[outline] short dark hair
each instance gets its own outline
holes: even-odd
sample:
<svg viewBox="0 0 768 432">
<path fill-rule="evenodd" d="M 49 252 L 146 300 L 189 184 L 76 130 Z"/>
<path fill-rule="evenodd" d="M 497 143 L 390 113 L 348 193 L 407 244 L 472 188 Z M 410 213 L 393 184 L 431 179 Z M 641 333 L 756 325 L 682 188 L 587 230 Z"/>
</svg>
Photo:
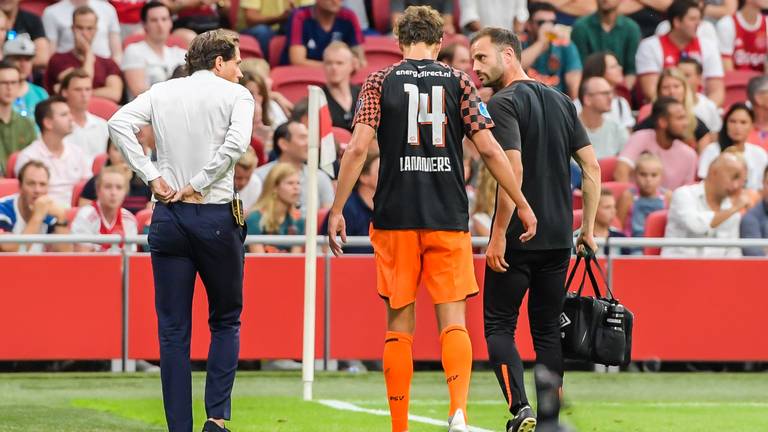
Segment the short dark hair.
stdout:
<svg viewBox="0 0 768 432">
<path fill-rule="evenodd" d="M 692 57 L 684 57 L 679 60 L 678 65 L 687 64 L 693 65 L 698 75 L 702 75 L 703 73 L 703 67 L 701 63 L 696 59 Z"/>
<path fill-rule="evenodd" d="M 79 68 L 71 71 L 62 79 L 60 88 L 59 92 L 61 93 L 64 90 L 68 89 L 70 84 L 73 79 L 77 78 L 81 78 L 81 79 L 85 78 L 92 79 L 92 77 L 84 70 Z"/>
<path fill-rule="evenodd" d="M 292 124 L 301 123 L 297 121 L 292 119 L 288 120 L 276 128 L 273 135 L 273 150 L 275 153 L 276 157 L 280 157 L 282 150 L 278 144 L 280 139 L 284 139 L 290 142 L 291 138 L 290 125 Z"/>
<path fill-rule="evenodd" d="M 501 28 L 493 27 L 485 27 L 475 34 L 471 42 L 473 44 L 483 37 L 489 37 L 493 44 L 500 48 L 511 47 L 515 53 L 515 54 L 519 63 L 521 60 L 521 43 L 518 37 L 513 31 Z"/>
<path fill-rule="evenodd" d="M 50 171 L 48 167 L 42 162 L 38 160 L 30 160 L 23 165 L 20 169 L 17 176 L 18 182 L 20 186 L 23 182 L 25 173 L 30 168 L 39 168 L 44 170 L 50 180 Z"/>
<path fill-rule="evenodd" d="M 682 102 L 677 100 L 672 97 L 666 96 L 661 96 L 653 103 L 652 108 L 651 119 L 652 117 L 655 126 L 658 126 L 658 120 L 663 117 L 666 118 L 669 114 L 669 110 L 672 105 L 682 105 Z"/>
<path fill-rule="evenodd" d="M 529 2 L 528 10 L 529 12 L 529 20 L 533 20 L 533 16 L 537 13 L 541 11 L 552 12 L 557 13 L 557 9 L 551 4 L 546 2 Z"/>
<path fill-rule="evenodd" d="M 697 0 L 674 0 L 667 10 L 667 16 L 671 27 L 674 27 L 674 19 L 682 19 L 687 14 L 690 9 L 696 9 L 701 10 Z"/>
<path fill-rule="evenodd" d="M 723 118 L 723 126 L 719 132 L 718 141 L 722 151 L 734 144 L 733 139 L 729 136 L 727 124 L 729 119 L 736 111 L 741 110 L 746 111 L 753 123 L 755 119 L 754 113 L 749 106 L 742 102 L 732 104 L 726 113 Z"/>
<path fill-rule="evenodd" d="M 239 38 L 236 33 L 230 30 L 220 29 L 216 29 L 199 34 L 193 40 L 186 55 L 186 62 L 189 75 L 200 70 L 211 70 L 215 65 L 215 61 L 217 57 L 221 56 L 225 62 L 234 58 L 236 54 L 236 47 L 239 42 Z"/>
<path fill-rule="evenodd" d="M 437 57 L 437 61 L 443 62 L 450 65 L 453 61 L 455 55 L 456 49 L 459 43 L 453 43 L 441 49 Z"/>
<path fill-rule="evenodd" d="M 583 76 L 578 89 L 578 100 L 582 103 L 582 107 L 584 103 L 584 97 L 586 96 L 588 84 L 589 81 L 594 78 L 602 78 L 599 76 Z"/>
<path fill-rule="evenodd" d="M 94 10 L 89 6 L 85 5 L 83 6 L 78 7 L 73 11 L 72 20 L 74 26 L 75 17 L 82 15 L 93 14 L 96 18 L 98 22 L 98 16 Z"/>
<path fill-rule="evenodd" d="M 149 10 L 160 7 L 165 8 L 171 14 L 170 8 L 165 4 L 159 1 L 153 0 L 144 4 L 141 9 L 140 14 L 140 18 L 142 23 L 146 23 L 147 17 Z"/>
<path fill-rule="evenodd" d="M 300 122 L 304 116 L 308 114 L 309 110 L 309 105 L 308 98 L 306 97 L 300 100 L 294 104 L 294 107 L 291 113 L 290 119 L 293 121 Z"/>
<path fill-rule="evenodd" d="M 441 42 L 443 34 L 443 19 L 439 12 L 429 6 L 409 6 L 398 20 L 395 26 L 394 32 L 397 37 L 400 46 L 407 46 L 422 42 L 428 45 L 435 45 Z"/>
<path fill-rule="evenodd" d="M 593 53 L 586 57 L 583 63 L 582 75 L 584 79 L 591 77 L 604 77 L 607 70 L 607 57 L 612 56 L 618 60 L 617 56 L 612 51 L 600 51 Z"/>
<path fill-rule="evenodd" d="M 20 74 L 21 73 L 19 67 L 8 59 L 2 59 L 4 60 L 0 60 L 0 70 L 12 69 L 16 71 Z"/>
<path fill-rule="evenodd" d="M 35 121 L 38 127 L 41 131 L 45 131 L 43 123 L 44 119 L 49 118 L 52 113 L 52 105 L 55 103 L 62 103 L 66 104 L 66 99 L 58 95 L 54 95 L 49 98 L 43 101 L 38 103 L 35 108 Z"/>
</svg>

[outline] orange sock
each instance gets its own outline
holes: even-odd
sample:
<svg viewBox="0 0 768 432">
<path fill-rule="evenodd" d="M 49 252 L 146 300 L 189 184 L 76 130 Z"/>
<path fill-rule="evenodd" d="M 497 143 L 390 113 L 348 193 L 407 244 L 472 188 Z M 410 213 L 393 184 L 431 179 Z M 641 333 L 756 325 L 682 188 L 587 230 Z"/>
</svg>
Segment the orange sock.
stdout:
<svg viewBox="0 0 768 432">
<path fill-rule="evenodd" d="M 386 334 L 383 357 L 383 365 L 392 424 L 392 432 L 403 432 L 408 430 L 408 414 L 410 386 L 413 375 L 412 344 L 413 338 L 411 334 L 389 331 Z"/>
<path fill-rule="evenodd" d="M 453 416 L 457 409 L 462 409 L 466 421 L 466 410 L 472 365 L 472 350 L 470 338 L 465 327 L 460 325 L 453 325 L 445 328 L 441 333 L 440 338 L 442 350 L 442 363 L 446 377 L 449 390 L 450 400 L 449 416 Z"/>
</svg>

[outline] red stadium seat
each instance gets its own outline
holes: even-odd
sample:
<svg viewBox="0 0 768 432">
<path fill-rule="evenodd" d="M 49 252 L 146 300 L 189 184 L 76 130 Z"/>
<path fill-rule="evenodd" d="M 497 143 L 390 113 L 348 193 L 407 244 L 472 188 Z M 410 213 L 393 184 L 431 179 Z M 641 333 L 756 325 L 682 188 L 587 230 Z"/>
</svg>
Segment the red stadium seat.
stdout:
<svg viewBox="0 0 768 432">
<path fill-rule="evenodd" d="M 19 189 L 19 184 L 17 179 L 13 178 L 0 178 L 0 197 L 3 197 L 17 193 Z"/>
<path fill-rule="evenodd" d="M 653 238 L 661 238 L 665 236 L 665 231 L 668 215 L 668 210 L 664 209 L 665 210 L 660 210 L 650 213 L 646 219 L 645 226 L 644 237 Z M 661 248 L 656 248 L 648 247 L 644 249 L 644 255 L 660 255 L 661 252 Z"/>
<path fill-rule="evenodd" d="M 398 45 L 397 41 L 393 38 L 385 36 L 372 36 L 366 38 L 363 44 L 366 60 L 369 66 L 376 69 L 381 69 L 398 62 L 404 57 Z"/>
<path fill-rule="evenodd" d="M 104 120 L 108 120 L 120 109 L 119 105 L 115 103 L 110 100 L 95 96 L 91 98 L 88 108 L 88 111 L 93 114 L 104 119 Z"/>
<path fill-rule="evenodd" d="M 762 75 L 758 72 L 754 71 L 730 71 L 725 73 L 724 81 L 726 93 L 723 106 L 726 110 L 733 104 L 737 102 L 743 102 L 747 100 L 747 86 L 750 79 Z"/>
<path fill-rule="evenodd" d="M 242 59 L 253 58 L 263 58 L 264 56 L 258 41 L 253 37 L 249 35 L 243 34 L 239 34 L 239 46 Z"/>
<path fill-rule="evenodd" d="M 33 14 L 41 18 L 43 13 L 46 7 L 53 3 L 45 0 L 25 0 L 20 3 L 19 6 L 20 9 Z"/>
<path fill-rule="evenodd" d="M 579 189 L 575 189 L 572 193 L 572 204 L 573 210 L 579 210 L 583 208 L 583 192 Z"/>
<path fill-rule="evenodd" d="M 228 15 L 230 27 L 232 29 L 238 29 L 238 25 L 240 10 L 240 0 L 230 0 L 229 9 L 229 13 Z"/>
<path fill-rule="evenodd" d="M 272 37 L 269 43 L 269 56 L 268 60 L 272 68 L 279 66 L 281 61 L 281 57 L 287 43 L 287 37 L 283 35 L 276 35 Z"/>
<path fill-rule="evenodd" d="M 614 172 L 617 164 L 618 158 L 616 157 L 609 157 L 598 160 L 601 170 L 601 180 L 603 183 L 608 182 L 613 182 L 614 176 Z"/>
<path fill-rule="evenodd" d="M 92 166 L 92 172 L 94 176 L 99 174 L 99 173 L 108 160 L 108 154 L 106 153 L 102 153 L 104 154 L 100 154 L 95 157 Z"/>
<path fill-rule="evenodd" d="M 5 176 L 7 178 L 16 178 L 15 172 L 15 168 L 16 162 L 20 153 L 18 151 L 9 155 L 6 165 Z"/>
<path fill-rule="evenodd" d="M 302 66 L 281 66 L 272 69 L 271 74 L 273 81 L 273 90 L 279 92 L 292 102 L 295 103 L 303 98 L 308 96 L 308 91 L 307 86 L 312 85 L 322 86 L 326 83 L 322 68 Z"/>
<path fill-rule="evenodd" d="M 149 225 L 151 221 L 153 210 L 151 209 L 144 209 L 140 211 L 135 215 L 137 222 L 137 229 L 139 234 L 143 233 L 145 227 Z"/>
<path fill-rule="evenodd" d="M 464 36 L 460 33 L 462 32 L 460 23 L 461 17 L 461 11 L 460 0 L 453 0 L 453 13 L 452 15 L 454 23 L 454 27 L 457 35 Z M 467 44 L 469 42 L 467 38 Z"/>
<path fill-rule="evenodd" d="M 178 47 L 184 49 L 188 49 L 188 44 L 184 39 L 174 35 L 170 35 L 166 43 L 167 46 L 173 46 Z M 143 41 L 145 36 L 143 33 L 138 33 L 127 36 L 123 41 L 123 49 L 129 45 L 134 43 Z"/>
<path fill-rule="evenodd" d="M 612 193 L 617 202 L 620 199 L 624 192 L 632 186 L 632 183 L 626 182 L 606 182 L 602 183 L 602 188 L 609 189 Z"/>
<path fill-rule="evenodd" d="M 341 148 L 346 148 L 346 145 L 351 141 L 352 135 L 347 129 L 336 127 L 332 127 L 332 131 L 335 141 L 339 144 Z"/>
<path fill-rule="evenodd" d="M 73 189 L 71 204 L 71 207 L 76 207 L 78 206 L 80 197 L 85 186 L 88 180 L 81 180 L 80 182 L 76 183 Z"/>
<path fill-rule="evenodd" d="M 371 73 L 373 73 L 383 68 L 380 68 L 375 66 L 371 66 L 370 64 L 364 68 L 359 70 L 352 76 L 351 81 L 352 85 L 362 85 Z"/>
<path fill-rule="evenodd" d="M 391 26 L 391 19 L 390 0 L 371 0 L 371 10 L 373 21 L 372 25 L 379 33 L 384 34 L 389 33 Z"/>
<path fill-rule="evenodd" d="M 580 228 L 582 224 L 583 216 L 583 210 L 579 209 L 577 210 L 573 210 L 573 221 L 572 228 L 574 231 Z"/>
</svg>

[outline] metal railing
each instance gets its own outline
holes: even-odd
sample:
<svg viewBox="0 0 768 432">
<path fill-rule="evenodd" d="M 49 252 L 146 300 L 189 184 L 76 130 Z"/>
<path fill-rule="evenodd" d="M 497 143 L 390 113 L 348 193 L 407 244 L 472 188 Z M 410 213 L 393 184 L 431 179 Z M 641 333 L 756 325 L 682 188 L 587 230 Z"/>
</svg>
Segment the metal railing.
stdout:
<svg viewBox="0 0 768 432">
<path fill-rule="evenodd" d="M 755 247 L 768 248 L 768 239 L 652 238 L 605 238 L 607 239 L 595 239 L 600 247 L 718 247 Z M 142 246 L 148 244 L 146 235 L 127 236 L 113 235 L 42 234 L 25 235 L 15 234 L 0 235 L 0 243 L 38 244 L 86 243 L 135 245 Z M 120 252 L 122 259 L 122 314 L 121 367 L 123 372 L 127 372 L 128 354 L 129 284 L 130 258 L 134 253 L 123 247 Z M 324 352 L 323 356 L 324 370 L 328 366 L 330 350 L 330 326 L 331 306 L 330 302 L 331 276 L 331 259 L 334 258 L 327 247 L 323 254 L 324 262 L 324 328 Z M 279 246 L 300 246 L 306 244 L 306 235 L 289 236 L 269 235 L 248 235 L 244 244 L 267 244 Z M 346 246 L 371 246 L 370 239 L 366 236 L 347 237 Z M 606 258 L 607 283 L 612 283 L 613 263 L 615 257 L 609 254 Z M 485 247 L 488 242 L 488 237 L 472 237 L 472 247 Z M 328 236 L 321 236 L 316 238 L 319 246 L 328 246 Z"/>
</svg>

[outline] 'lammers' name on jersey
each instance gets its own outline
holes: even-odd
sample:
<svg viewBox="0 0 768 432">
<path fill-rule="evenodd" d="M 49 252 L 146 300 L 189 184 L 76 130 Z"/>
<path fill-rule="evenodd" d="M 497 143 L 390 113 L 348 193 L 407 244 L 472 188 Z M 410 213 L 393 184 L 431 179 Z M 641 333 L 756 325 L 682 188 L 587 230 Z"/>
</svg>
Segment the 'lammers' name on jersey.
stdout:
<svg viewBox="0 0 768 432">
<path fill-rule="evenodd" d="M 416 171 L 425 172 L 450 172 L 452 171 L 449 157 L 433 157 L 411 156 L 406 156 L 404 157 L 400 157 L 400 172 L 407 172 Z"/>
</svg>

